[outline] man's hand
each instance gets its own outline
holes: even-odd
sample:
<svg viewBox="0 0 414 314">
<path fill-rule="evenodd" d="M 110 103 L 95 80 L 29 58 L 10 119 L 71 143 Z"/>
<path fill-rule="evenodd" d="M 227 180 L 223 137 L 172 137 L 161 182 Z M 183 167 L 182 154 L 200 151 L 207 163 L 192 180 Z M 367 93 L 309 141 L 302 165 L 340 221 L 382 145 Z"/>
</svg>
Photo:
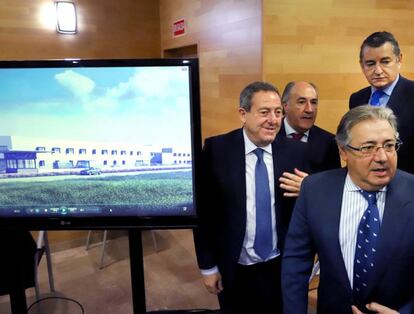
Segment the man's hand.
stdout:
<svg viewBox="0 0 414 314">
<path fill-rule="evenodd" d="M 301 184 L 303 180 L 307 175 L 308 177 L 308 173 L 304 172 L 301 171 L 296 168 L 295 167 L 294 172 L 295 173 L 284 172 L 280 178 L 279 177 L 280 184 L 280 188 L 287 191 L 282 194 L 286 197 L 296 197 L 299 195 Z"/>
<path fill-rule="evenodd" d="M 205 286 L 210 293 L 218 295 L 216 294 L 220 293 L 223 289 L 221 277 L 221 274 L 218 272 L 210 275 L 203 275 L 203 281 Z"/>
<path fill-rule="evenodd" d="M 375 312 L 379 314 L 398 314 L 398 312 L 382 305 L 375 302 L 373 302 L 366 305 L 366 306 L 368 310 Z M 352 306 L 352 310 L 353 314 L 365 314 L 359 310 L 356 306 Z"/>
</svg>

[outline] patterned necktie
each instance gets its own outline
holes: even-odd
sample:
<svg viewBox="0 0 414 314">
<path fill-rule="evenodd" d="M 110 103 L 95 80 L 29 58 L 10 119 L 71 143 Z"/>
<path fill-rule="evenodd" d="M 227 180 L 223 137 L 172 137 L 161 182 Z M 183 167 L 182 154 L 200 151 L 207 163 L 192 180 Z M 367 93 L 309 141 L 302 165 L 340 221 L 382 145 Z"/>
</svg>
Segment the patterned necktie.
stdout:
<svg viewBox="0 0 414 314">
<path fill-rule="evenodd" d="M 363 296 L 367 287 L 368 282 L 374 266 L 375 262 L 376 245 L 380 230 L 380 226 L 379 211 L 376 202 L 376 192 L 361 191 L 362 194 L 368 202 L 368 206 L 361 219 L 358 229 L 354 263 L 353 291 L 354 297 L 357 302 L 363 302 Z"/>
<path fill-rule="evenodd" d="M 292 133 L 291 135 L 292 139 L 300 141 L 304 134 L 302 133 Z"/>
<path fill-rule="evenodd" d="M 267 169 L 263 159 L 263 149 L 259 148 L 254 150 L 254 154 L 257 156 L 257 160 L 255 168 L 255 189 L 256 211 L 256 224 L 254 245 L 254 249 L 257 255 L 261 257 L 264 261 L 268 257 L 272 250 L 272 235 L 271 212 L 271 200 L 268 175 Z"/>
<path fill-rule="evenodd" d="M 373 106 L 379 106 L 380 104 L 380 98 L 385 94 L 383 90 L 379 89 L 377 90 L 375 90 L 372 95 L 371 98 L 370 104 Z"/>
</svg>

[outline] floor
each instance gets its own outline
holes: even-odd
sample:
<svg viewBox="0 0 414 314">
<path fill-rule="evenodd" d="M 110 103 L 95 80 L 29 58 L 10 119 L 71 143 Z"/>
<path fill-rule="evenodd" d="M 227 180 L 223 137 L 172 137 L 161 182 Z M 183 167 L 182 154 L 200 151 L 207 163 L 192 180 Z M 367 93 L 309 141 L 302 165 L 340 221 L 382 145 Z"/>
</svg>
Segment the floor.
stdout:
<svg viewBox="0 0 414 314">
<path fill-rule="evenodd" d="M 45 314 L 76 314 L 80 313 L 101 314 L 124 314 L 133 313 L 132 304 L 129 257 L 128 252 L 128 239 L 126 235 L 121 235 L 115 239 L 108 241 L 105 248 L 104 268 L 100 269 L 100 257 L 102 246 L 96 243 L 87 251 L 84 246 L 52 253 L 56 292 L 52 294 L 49 290 L 45 258 L 43 258 L 39 267 L 41 298 L 56 297 L 62 297 L 68 299 L 46 299 L 40 303 L 41 313 L 38 312 L 39 304 L 33 306 L 27 313 Z M 218 305 L 216 297 L 208 293 L 203 286 L 196 264 L 191 230 L 157 230 L 155 231 L 143 231 L 142 236 L 144 260 L 144 269 L 147 311 L 171 310 L 176 309 L 217 309 Z M 5 314 L 11 313 L 8 296 L 1 296 L 0 301 L 0 313 Z M 34 289 L 30 288 L 26 292 L 28 306 L 36 301 Z M 314 308 L 315 291 L 310 291 L 310 314 L 315 313 Z"/>
</svg>

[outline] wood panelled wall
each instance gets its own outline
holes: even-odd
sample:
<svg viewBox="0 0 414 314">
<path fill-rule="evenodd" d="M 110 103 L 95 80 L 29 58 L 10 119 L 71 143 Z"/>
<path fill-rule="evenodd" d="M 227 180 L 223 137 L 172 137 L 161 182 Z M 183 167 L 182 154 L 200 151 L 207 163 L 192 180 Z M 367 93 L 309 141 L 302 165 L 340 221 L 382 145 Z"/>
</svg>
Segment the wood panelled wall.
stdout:
<svg viewBox="0 0 414 314">
<path fill-rule="evenodd" d="M 94 59 L 141 58 L 160 58 L 160 39 L 159 4 L 157 0 L 98 0 L 75 0 L 78 16 L 78 35 L 62 35 L 56 33 L 53 21 L 46 20 L 54 15 L 47 10 L 53 9 L 53 0 L 9 0 L 0 2 L 0 60 L 23 60 L 74 58 Z M 52 249 L 61 249 L 85 243 L 86 232 L 62 231 L 49 232 Z M 97 238 L 102 236 L 98 233 L 94 233 Z"/>
<path fill-rule="evenodd" d="M 392 32 L 396 37 L 401 47 L 403 55 L 402 75 L 414 80 L 414 2 L 407 0 L 395 0 L 391 1 L 383 0 L 370 1 L 350 0 L 263 0 L 263 75 L 264 79 L 274 83 L 281 89 L 291 80 L 306 80 L 314 82 L 318 87 L 320 101 L 317 124 L 322 127 L 334 132 L 341 116 L 348 110 L 348 100 L 351 93 L 368 85 L 359 67 L 359 48 L 363 40 L 373 32 L 386 30 Z"/>
<path fill-rule="evenodd" d="M 161 42 L 162 50 L 169 49 L 197 44 L 200 69 L 201 96 L 203 137 L 219 134 L 241 126 L 238 116 L 238 97 L 242 88 L 250 82 L 261 79 L 261 41 L 262 15 L 261 0 L 172 0 L 160 0 Z M 184 18 L 186 22 L 186 35 L 173 38 L 172 27 L 172 22 Z"/>
<path fill-rule="evenodd" d="M 128 0 L 75 0 L 78 16 L 78 35 L 67 35 L 57 34 L 55 30 L 54 21 L 49 19 L 53 17 L 53 0 L 14 0 L 12 1 L 0 1 L 0 60 L 79 58 L 121 58 L 160 57 L 159 4 L 157 0 L 142 0 L 138 1 Z"/>
<path fill-rule="evenodd" d="M 164 50 L 192 45 L 196 45 L 200 62 L 200 73 L 203 137 L 219 134 L 240 126 L 237 114 L 239 93 L 244 86 L 251 81 L 263 79 L 273 83 L 282 90 L 287 82 L 294 80 L 308 80 L 314 82 L 319 88 L 320 103 L 317 124 L 333 132 L 342 114 L 347 110 L 350 93 L 367 85 L 358 65 L 359 47 L 363 39 L 374 31 L 385 30 L 393 32 L 399 41 L 404 56 L 402 74 L 414 80 L 414 3 L 410 0 L 347 0 L 158 0 L 99 0 L 75 0 L 79 18 L 79 33 L 75 35 L 57 35 L 52 24 L 45 25 L 41 17 L 46 8 L 53 4 L 52 0 L 15 0 L 0 2 L 0 60 L 72 58 L 124 58 L 159 57 Z M 172 22 L 182 18 L 186 19 L 186 34 L 175 39 L 172 35 Z"/>
</svg>

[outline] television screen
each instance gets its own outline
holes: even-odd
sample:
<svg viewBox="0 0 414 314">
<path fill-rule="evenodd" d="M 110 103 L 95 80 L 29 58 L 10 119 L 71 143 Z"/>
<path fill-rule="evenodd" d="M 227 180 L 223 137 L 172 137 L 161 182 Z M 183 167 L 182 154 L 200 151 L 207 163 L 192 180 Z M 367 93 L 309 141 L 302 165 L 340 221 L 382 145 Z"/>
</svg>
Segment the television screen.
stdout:
<svg viewBox="0 0 414 314">
<path fill-rule="evenodd" d="M 33 229 L 57 229 L 159 227 L 183 227 L 196 225 L 197 166 L 201 148 L 198 67 L 197 59 L 143 59 L 139 60 L 87 60 L 1 61 L 0 67 L 0 226 L 21 226 Z"/>
</svg>

